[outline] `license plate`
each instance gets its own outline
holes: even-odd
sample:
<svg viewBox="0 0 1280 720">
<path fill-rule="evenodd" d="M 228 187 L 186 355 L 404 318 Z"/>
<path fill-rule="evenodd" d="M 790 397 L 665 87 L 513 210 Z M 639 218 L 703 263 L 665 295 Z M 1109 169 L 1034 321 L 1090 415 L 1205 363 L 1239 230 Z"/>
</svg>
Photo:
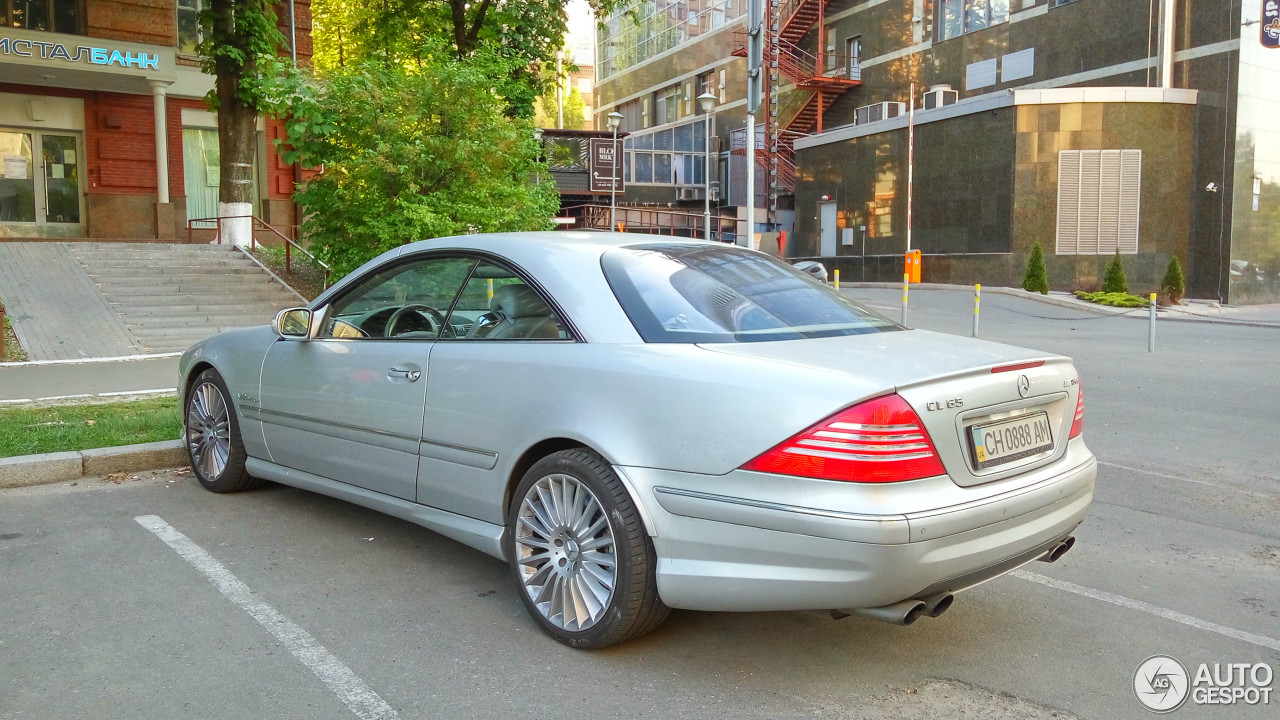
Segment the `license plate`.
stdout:
<svg viewBox="0 0 1280 720">
<path fill-rule="evenodd" d="M 969 431 L 975 466 L 979 471 L 1052 450 L 1054 445 L 1046 412 L 1035 412 L 1000 421 L 970 426 Z"/>
</svg>

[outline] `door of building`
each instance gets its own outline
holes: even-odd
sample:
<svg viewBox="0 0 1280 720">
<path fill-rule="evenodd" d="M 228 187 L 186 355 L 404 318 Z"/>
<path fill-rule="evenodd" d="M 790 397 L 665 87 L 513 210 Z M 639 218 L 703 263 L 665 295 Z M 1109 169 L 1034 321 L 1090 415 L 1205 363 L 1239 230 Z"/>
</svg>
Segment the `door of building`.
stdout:
<svg viewBox="0 0 1280 720">
<path fill-rule="evenodd" d="M 820 255 L 824 257 L 834 257 L 836 253 L 838 228 L 837 227 L 837 207 L 835 202 L 824 202 L 819 204 L 820 216 Z"/>
<path fill-rule="evenodd" d="M 11 237 L 80 237 L 84 236 L 81 138 L 79 134 L 0 128 L 0 235 Z"/>
</svg>

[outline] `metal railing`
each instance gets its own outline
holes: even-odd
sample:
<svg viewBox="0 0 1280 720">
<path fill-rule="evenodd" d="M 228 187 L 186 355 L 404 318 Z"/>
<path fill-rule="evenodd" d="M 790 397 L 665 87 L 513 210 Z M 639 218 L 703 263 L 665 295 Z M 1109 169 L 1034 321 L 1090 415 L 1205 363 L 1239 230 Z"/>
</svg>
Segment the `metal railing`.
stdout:
<svg viewBox="0 0 1280 720">
<path fill-rule="evenodd" d="M 331 268 L 313 254 L 269 224 L 255 216 L 249 215 L 188 219 L 188 243 L 194 242 L 195 223 L 215 223 L 215 234 L 214 243 L 222 244 L 222 227 L 224 221 L 249 219 L 251 221 L 250 246 L 252 250 L 257 250 L 258 243 L 256 231 L 260 229 L 267 231 L 282 241 L 285 252 L 285 265 L 287 273 L 292 273 L 292 250 L 296 250 L 307 256 L 315 264 L 324 269 L 323 288 L 327 289 L 331 272 Z M 206 227 L 200 229 L 210 229 Z"/>
<path fill-rule="evenodd" d="M 616 210 L 616 218 L 623 231 L 684 237 L 703 238 L 705 233 L 705 213 L 663 209 L 627 207 L 619 206 Z M 609 230 L 611 209 L 609 205 L 582 205 L 582 227 L 605 230 Z M 718 238 L 720 217 L 717 213 L 712 213 L 712 239 Z"/>
</svg>

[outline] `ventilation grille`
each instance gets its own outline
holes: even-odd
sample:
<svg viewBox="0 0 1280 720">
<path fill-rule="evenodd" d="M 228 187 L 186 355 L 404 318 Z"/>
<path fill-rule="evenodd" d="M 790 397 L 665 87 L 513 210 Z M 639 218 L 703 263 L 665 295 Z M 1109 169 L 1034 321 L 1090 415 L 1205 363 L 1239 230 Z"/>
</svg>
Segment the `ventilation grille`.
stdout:
<svg viewBox="0 0 1280 720">
<path fill-rule="evenodd" d="M 1057 242 L 1056 253 L 1062 255 L 1089 255 L 1121 253 L 1136 254 L 1138 250 L 1138 238 L 1141 182 L 1141 149 L 1119 150 L 1064 150 L 1059 153 Z"/>
</svg>

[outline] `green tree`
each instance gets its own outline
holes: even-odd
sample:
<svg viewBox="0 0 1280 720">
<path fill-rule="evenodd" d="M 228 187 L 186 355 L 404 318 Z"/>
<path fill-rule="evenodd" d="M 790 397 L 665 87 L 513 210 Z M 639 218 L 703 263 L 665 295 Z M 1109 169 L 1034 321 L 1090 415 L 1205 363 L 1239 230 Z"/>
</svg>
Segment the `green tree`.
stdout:
<svg viewBox="0 0 1280 720">
<path fill-rule="evenodd" d="M 416 240 L 464 233 L 549 229 L 560 198 L 541 160 L 531 121 L 504 116 L 502 101 L 491 92 L 491 77 L 508 69 L 508 62 L 481 51 L 464 60 L 439 52 L 419 70 L 375 64 L 344 68 L 310 84 L 299 83 L 293 90 L 285 159 L 324 169 L 306 182 L 295 198 L 305 207 L 304 233 L 317 253 L 340 277 L 382 252 Z"/>
<path fill-rule="evenodd" d="M 563 129 L 584 129 L 585 121 L 585 104 L 579 90 L 575 87 L 563 97 Z M 557 128 L 560 116 L 555 92 L 545 93 L 539 97 L 535 112 L 534 120 L 538 127 L 551 128 Z"/>
<path fill-rule="evenodd" d="M 1122 258 L 1118 250 L 1106 266 L 1102 288 L 1102 292 L 1107 293 L 1128 293 L 1128 286 Z"/>
<path fill-rule="evenodd" d="M 204 72 L 215 76 L 215 88 L 206 97 L 207 106 L 217 112 L 220 156 L 219 217 L 249 215 L 252 211 L 252 177 L 257 121 L 260 112 L 270 107 L 270 87 L 287 68 L 278 53 L 285 45 L 285 38 L 277 28 L 271 0 L 212 0 L 200 14 L 203 39 L 198 48 Z M 239 244 L 246 242 L 251 226 L 248 221 L 229 224 L 226 228 L 230 241 Z"/>
<path fill-rule="evenodd" d="M 1022 283 L 1022 289 L 1047 295 L 1049 288 L 1046 265 L 1041 244 L 1037 241 L 1033 246 Z"/>
<path fill-rule="evenodd" d="M 512 61 L 492 83 L 495 91 L 506 101 L 505 111 L 513 116 L 532 117 L 537 96 L 549 86 L 540 69 L 547 65 L 554 67 L 556 51 L 562 48 L 567 27 L 566 0 L 381 0 L 371 3 L 357 3 L 350 0 L 313 0 L 317 70 L 323 73 L 345 65 L 377 62 L 385 66 L 421 67 L 431 61 L 431 53 L 444 46 L 459 59 L 481 51 Z M 589 0 L 597 14 L 610 13 L 622 0 Z"/>
<path fill-rule="evenodd" d="M 1177 304 L 1182 298 L 1185 292 L 1185 284 L 1183 272 L 1177 255 L 1172 255 L 1167 266 L 1166 272 L 1161 282 L 1160 291 L 1165 294 L 1170 304 Z"/>
</svg>

